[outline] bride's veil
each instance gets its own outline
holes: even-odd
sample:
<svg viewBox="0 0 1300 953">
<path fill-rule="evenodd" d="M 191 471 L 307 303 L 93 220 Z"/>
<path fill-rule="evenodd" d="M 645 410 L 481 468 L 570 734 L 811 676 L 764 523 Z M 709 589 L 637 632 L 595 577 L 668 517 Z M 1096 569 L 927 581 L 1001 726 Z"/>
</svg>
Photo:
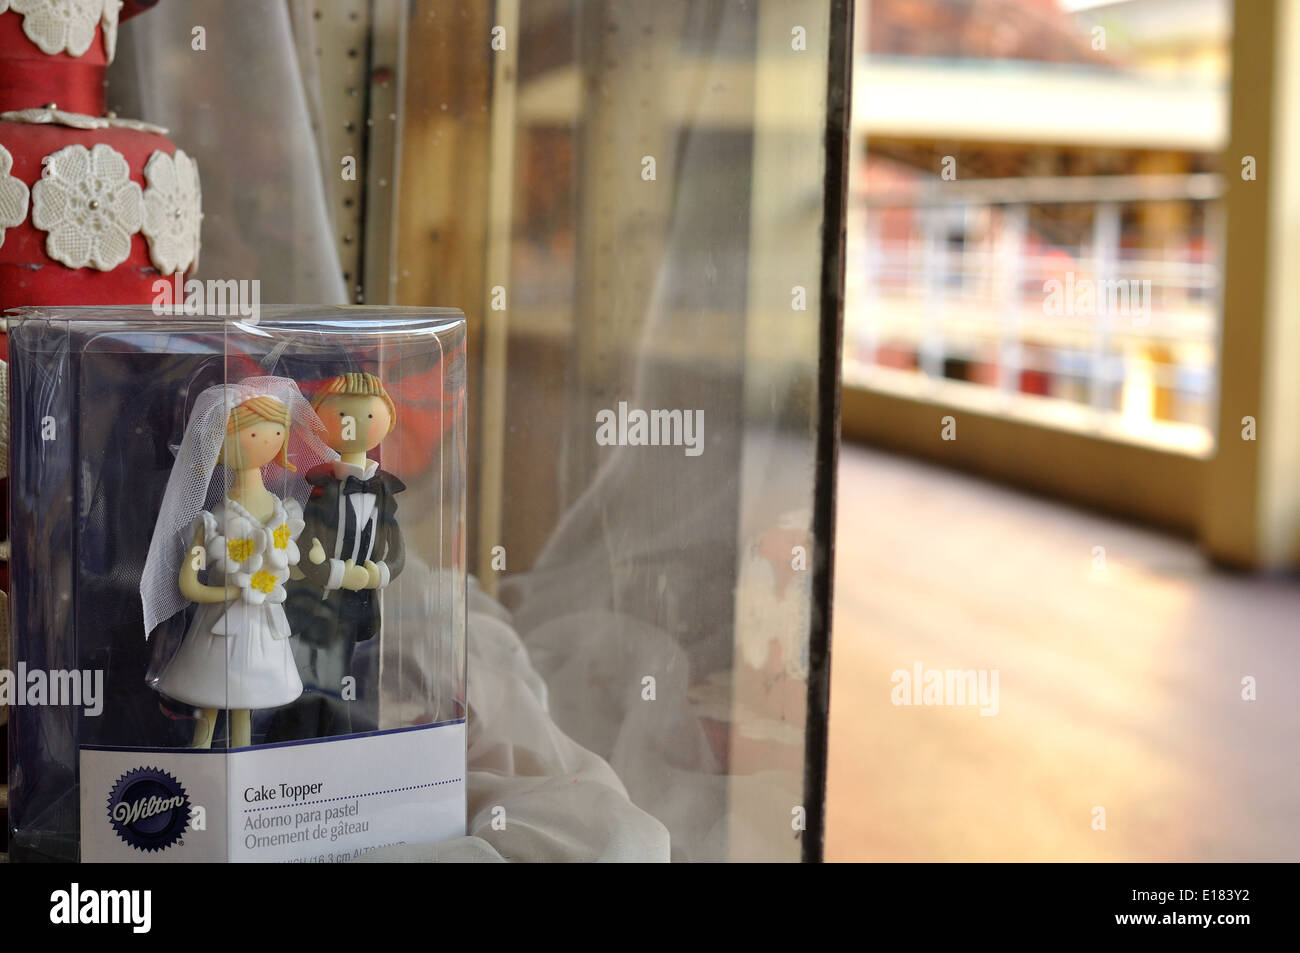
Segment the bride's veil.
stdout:
<svg viewBox="0 0 1300 953">
<path fill-rule="evenodd" d="M 227 491 L 227 469 L 215 466 L 225 439 L 228 416 L 237 405 L 252 397 L 267 396 L 282 402 L 290 411 L 288 457 L 295 471 L 282 470 L 274 461 L 262 468 L 265 486 L 281 498 L 305 503 L 310 489 L 304 476 L 312 467 L 337 458 L 337 453 L 322 442 L 323 425 L 294 382 L 288 378 L 265 376 L 206 388 L 197 398 L 172 469 L 154 529 L 140 585 L 146 635 L 188 604 L 178 588 L 178 573 L 190 543 L 194 519 L 224 499 Z"/>
</svg>

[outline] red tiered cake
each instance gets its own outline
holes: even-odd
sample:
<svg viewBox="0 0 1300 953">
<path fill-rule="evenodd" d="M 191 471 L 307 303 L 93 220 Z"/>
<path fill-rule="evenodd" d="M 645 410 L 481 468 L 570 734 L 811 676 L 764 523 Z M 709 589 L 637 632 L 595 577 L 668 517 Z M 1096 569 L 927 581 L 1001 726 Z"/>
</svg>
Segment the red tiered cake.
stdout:
<svg viewBox="0 0 1300 953">
<path fill-rule="evenodd" d="M 25 0 L 0 0 L 0 312 L 25 305 L 147 304 L 155 300 L 154 281 L 193 268 L 197 263 L 201 209 L 197 167 L 158 127 L 105 115 L 105 74 L 114 54 L 119 21 L 156 4 L 155 0 Z M 7 563 L 0 562 L 0 588 L 8 590 Z M 0 359 L 7 358 L 7 341 L 0 325 Z M 0 538 L 7 539 L 4 511 L 0 508 Z M 0 650 L 8 634 L 0 630 Z M 0 438 L 7 450 L 7 431 Z"/>
<path fill-rule="evenodd" d="M 157 0 L 43 0 L 0 0 L 0 311 L 17 306 L 150 303 L 154 298 L 153 284 L 158 278 L 191 269 L 197 261 L 201 212 L 197 166 L 155 126 L 105 115 L 104 73 L 113 56 L 118 23 Z"/>
</svg>

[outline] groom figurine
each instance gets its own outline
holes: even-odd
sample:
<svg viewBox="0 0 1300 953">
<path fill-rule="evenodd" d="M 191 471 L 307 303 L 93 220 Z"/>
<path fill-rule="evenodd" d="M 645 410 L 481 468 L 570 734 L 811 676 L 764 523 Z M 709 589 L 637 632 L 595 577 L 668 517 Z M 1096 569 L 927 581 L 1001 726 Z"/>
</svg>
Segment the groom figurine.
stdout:
<svg viewBox="0 0 1300 953">
<path fill-rule="evenodd" d="M 346 689 L 356 646 L 380 633 L 382 591 L 404 568 L 403 537 L 396 519 L 396 495 L 406 487 L 398 478 L 382 470 L 367 456 L 392 430 L 396 421 L 395 405 L 377 377 L 367 373 L 346 373 L 327 382 L 314 393 L 312 404 L 325 427 L 325 442 L 340 454 L 340 460 L 314 468 L 305 475 L 312 491 L 304 510 L 305 528 L 299 538 L 306 551 L 298 566 L 304 578 L 289 584 L 286 608 L 296 644 L 296 657 L 306 691 L 297 701 L 276 713 L 266 740 L 281 741 L 333 736 L 352 732 L 351 704 L 358 699 L 353 680 L 351 694 Z"/>
</svg>

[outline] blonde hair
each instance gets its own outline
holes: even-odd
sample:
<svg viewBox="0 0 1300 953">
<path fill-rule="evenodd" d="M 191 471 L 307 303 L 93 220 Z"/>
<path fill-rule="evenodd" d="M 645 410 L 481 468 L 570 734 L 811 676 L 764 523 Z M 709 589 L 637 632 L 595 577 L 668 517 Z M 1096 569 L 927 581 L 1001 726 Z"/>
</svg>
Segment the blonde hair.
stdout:
<svg viewBox="0 0 1300 953">
<path fill-rule="evenodd" d="M 281 467 L 288 471 L 297 470 L 288 460 L 289 431 L 291 420 L 291 415 L 288 407 L 276 398 L 268 396 L 255 396 L 246 400 L 234 408 L 227 419 L 226 432 L 227 436 L 232 436 L 241 429 L 260 420 L 283 426 L 285 431 L 283 443 L 277 461 Z M 225 447 L 223 446 L 218 461 L 223 462 Z"/>
<path fill-rule="evenodd" d="M 392 433 L 397 417 L 395 406 L 390 396 L 377 376 L 363 372 L 350 372 L 334 378 L 321 387 L 314 395 L 312 401 L 313 409 L 319 410 L 320 405 L 326 400 L 332 397 L 349 396 L 368 396 L 380 398 L 386 405 L 390 414 L 388 433 Z"/>
</svg>

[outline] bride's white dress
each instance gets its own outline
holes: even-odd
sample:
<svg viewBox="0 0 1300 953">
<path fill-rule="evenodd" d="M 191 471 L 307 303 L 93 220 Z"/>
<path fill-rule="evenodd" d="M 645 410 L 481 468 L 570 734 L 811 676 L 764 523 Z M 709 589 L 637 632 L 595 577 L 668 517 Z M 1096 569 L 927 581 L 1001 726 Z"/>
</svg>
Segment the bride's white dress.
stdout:
<svg viewBox="0 0 1300 953">
<path fill-rule="evenodd" d="M 156 688 L 169 697 L 203 708 L 234 709 L 264 709 L 288 704 L 301 695 L 303 687 L 289 643 L 291 632 L 283 607 L 286 594 L 283 586 L 300 555 L 296 540 L 304 526 L 301 507 L 295 500 L 280 501 L 277 497 L 272 515 L 263 523 L 237 502 L 228 498 L 223 509 L 199 514 L 204 534 L 204 555 L 210 585 L 231 584 L 240 588 L 239 596 L 224 603 L 200 605 L 178 650 L 159 677 Z"/>
</svg>

